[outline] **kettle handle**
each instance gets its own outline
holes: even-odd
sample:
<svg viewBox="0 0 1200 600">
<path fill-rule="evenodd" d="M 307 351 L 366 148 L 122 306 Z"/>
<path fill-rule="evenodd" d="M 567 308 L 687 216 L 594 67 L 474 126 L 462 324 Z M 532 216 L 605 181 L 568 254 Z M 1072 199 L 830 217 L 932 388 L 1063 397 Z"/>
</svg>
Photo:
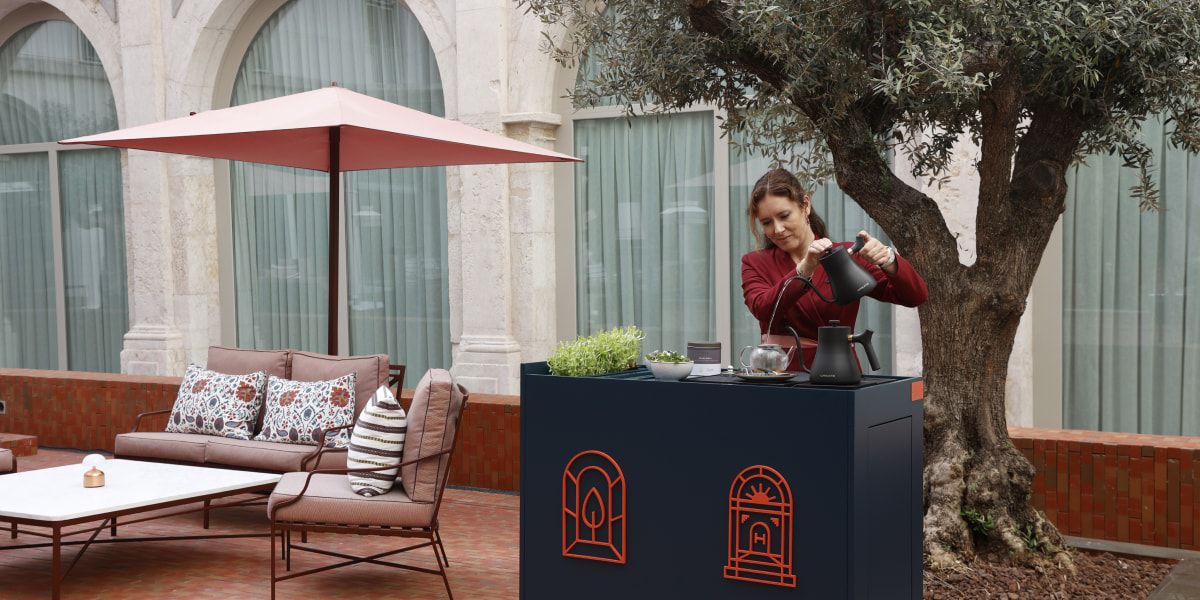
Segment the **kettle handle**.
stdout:
<svg viewBox="0 0 1200 600">
<path fill-rule="evenodd" d="M 880 367 L 878 359 L 872 344 L 873 330 L 865 329 L 862 333 L 852 336 L 851 342 L 856 342 L 862 345 L 866 351 L 867 355 L 872 371 L 878 371 Z"/>
<path fill-rule="evenodd" d="M 855 243 L 853 245 L 848 251 L 849 254 L 854 254 L 858 253 L 865 244 L 866 240 L 865 236 L 857 235 L 855 239 Z"/>
</svg>

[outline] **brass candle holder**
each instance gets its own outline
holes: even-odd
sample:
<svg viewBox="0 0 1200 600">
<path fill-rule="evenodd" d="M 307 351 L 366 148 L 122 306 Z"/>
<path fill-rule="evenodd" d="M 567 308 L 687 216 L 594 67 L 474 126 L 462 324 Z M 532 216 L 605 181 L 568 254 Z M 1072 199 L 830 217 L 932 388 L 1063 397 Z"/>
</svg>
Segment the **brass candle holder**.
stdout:
<svg viewBox="0 0 1200 600">
<path fill-rule="evenodd" d="M 93 467 L 84 474 L 84 488 L 90 488 L 103 487 L 105 484 L 105 478 L 104 473 L 95 467 Z"/>
<path fill-rule="evenodd" d="M 83 465 L 91 468 L 84 473 L 83 482 L 84 488 L 96 488 L 105 486 L 105 474 L 98 467 L 104 463 L 106 459 L 103 455 L 97 454 L 90 454 L 83 461 Z"/>
</svg>

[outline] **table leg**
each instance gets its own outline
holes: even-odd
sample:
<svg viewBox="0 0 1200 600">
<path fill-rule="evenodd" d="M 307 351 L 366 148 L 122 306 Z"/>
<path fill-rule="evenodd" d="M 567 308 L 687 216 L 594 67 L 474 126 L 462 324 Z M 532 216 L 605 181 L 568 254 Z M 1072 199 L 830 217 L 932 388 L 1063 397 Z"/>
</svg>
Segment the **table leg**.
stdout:
<svg viewBox="0 0 1200 600">
<path fill-rule="evenodd" d="M 15 521 L 11 523 L 11 539 L 17 539 L 18 535 L 18 525 Z"/>
<path fill-rule="evenodd" d="M 110 536 L 115 537 L 117 536 L 117 517 L 113 517 L 111 520 L 110 531 Z"/>
<path fill-rule="evenodd" d="M 52 596 L 53 600 L 59 600 L 61 596 L 61 528 L 56 526 L 52 531 Z"/>
<path fill-rule="evenodd" d="M 203 529 L 209 529 L 210 522 L 209 517 L 210 500 L 204 500 L 203 521 Z"/>
</svg>

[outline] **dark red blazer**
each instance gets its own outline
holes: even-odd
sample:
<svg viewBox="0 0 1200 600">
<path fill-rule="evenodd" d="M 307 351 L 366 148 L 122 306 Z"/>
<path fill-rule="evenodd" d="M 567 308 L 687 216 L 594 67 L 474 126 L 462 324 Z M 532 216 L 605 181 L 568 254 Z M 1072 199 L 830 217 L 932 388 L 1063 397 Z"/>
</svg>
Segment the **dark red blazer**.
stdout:
<svg viewBox="0 0 1200 600">
<path fill-rule="evenodd" d="M 793 326 L 802 337 L 816 340 L 818 327 L 835 319 L 845 326 L 854 327 L 859 307 L 859 301 L 844 305 L 828 303 L 823 300 L 801 281 L 797 280 L 790 283 L 784 292 L 769 333 L 767 328 L 774 302 L 782 287 L 796 272 L 796 262 L 785 252 L 775 247 L 748 253 L 742 257 L 742 285 L 746 307 L 758 320 L 762 334 L 790 335 L 786 326 Z M 896 273 L 890 276 L 877 266 L 853 254 L 852 258 L 879 282 L 870 296 L 880 301 L 914 307 L 924 302 L 928 295 L 926 283 L 907 260 L 897 254 Z M 823 267 L 819 265 L 811 277 L 812 283 L 829 299 L 833 294 Z M 807 348 L 804 357 L 806 365 L 811 365 L 815 349 Z M 799 361 L 794 357 L 788 370 L 800 370 Z M 850 241 L 837 244 L 849 248 Z"/>
</svg>

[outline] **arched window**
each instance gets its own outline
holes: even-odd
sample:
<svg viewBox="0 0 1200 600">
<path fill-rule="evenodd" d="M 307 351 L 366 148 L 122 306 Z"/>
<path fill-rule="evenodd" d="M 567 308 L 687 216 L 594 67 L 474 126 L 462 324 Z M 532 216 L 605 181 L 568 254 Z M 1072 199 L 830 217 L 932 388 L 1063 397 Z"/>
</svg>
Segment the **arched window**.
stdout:
<svg viewBox="0 0 1200 600">
<path fill-rule="evenodd" d="M 722 111 L 713 106 L 694 105 L 680 112 L 627 118 L 622 114 L 623 99 L 605 98 L 601 106 L 571 111 L 570 151 L 587 161 L 574 169 L 575 334 L 586 335 L 615 326 L 637 324 L 647 332 L 642 348 L 684 351 L 688 341 L 721 340 L 727 358 L 736 356 L 738 348 L 759 342 L 759 324 L 744 306 L 740 269 L 742 255 L 754 249 L 745 213 L 752 185 L 772 164 L 766 156 L 742 151 L 718 130 Z M 812 190 L 815 210 L 825 219 L 834 240 L 853 240 L 859 229 L 883 237 L 879 227 L 832 182 Z M 861 304 L 856 329 L 873 328 L 883 374 L 892 372 L 892 307 L 867 298 Z M 589 55 L 581 62 L 577 83 L 601 75 L 602 62 Z"/>
<path fill-rule="evenodd" d="M 0 51 L 0 345 L 0 367 L 13 367 L 118 372 L 122 339 L 128 328 L 127 291 L 120 157 L 118 149 L 58 147 L 57 140 L 116 129 L 118 124 L 110 83 L 92 45 L 73 23 L 50 19 L 27 26 L 3 42 Z"/>
<path fill-rule="evenodd" d="M 347 317 L 350 354 L 384 353 L 406 366 L 412 383 L 430 367 L 444 367 L 450 363 L 446 180 L 443 167 L 347 173 L 343 175 L 345 260 L 348 289 L 341 312 Z M 403 3 L 390 0 L 293 0 L 280 7 L 259 30 L 243 58 L 234 84 L 231 106 L 324 87 L 336 82 L 339 86 L 443 117 L 443 92 L 434 54 L 417 20 Z M 327 279 L 328 175 L 322 172 L 235 162 L 231 166 L 237 345 L 264 349 L 289 347 L 323 352 L 327 347 Z"/>
</svg>

